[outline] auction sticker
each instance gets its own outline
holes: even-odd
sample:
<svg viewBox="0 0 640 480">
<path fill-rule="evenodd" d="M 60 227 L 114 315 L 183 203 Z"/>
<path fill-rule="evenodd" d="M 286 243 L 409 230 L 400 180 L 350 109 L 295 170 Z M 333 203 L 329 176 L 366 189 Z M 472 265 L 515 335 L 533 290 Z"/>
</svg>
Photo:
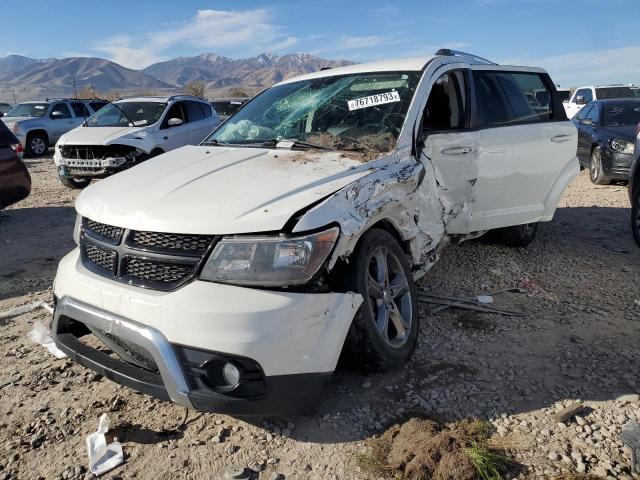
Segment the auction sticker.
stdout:
<svg viewBox="0 0 640 480">
<path fill-rule="evenodd" d="M 373 106 L 396 102 L 400 102 L 400 97 L 397 91 L 393 91 L 350 100 L 348 102 L 348 107 L 350 111 Z"/>
</svg>

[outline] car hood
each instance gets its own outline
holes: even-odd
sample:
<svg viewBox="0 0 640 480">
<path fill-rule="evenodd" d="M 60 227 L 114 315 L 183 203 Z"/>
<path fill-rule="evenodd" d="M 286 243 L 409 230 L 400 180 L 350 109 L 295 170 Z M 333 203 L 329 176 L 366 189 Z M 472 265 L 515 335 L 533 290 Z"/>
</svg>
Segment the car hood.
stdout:
<svg viewBox="0 0 640 480">
<path fill-rule="evenodd" d="M 14 124 L 20 122 L 25 122 L 37 120 L 44 118 L 45 117 L 13 117 L 5 116 L 0 118 L 4 124 Z"/>
<path fill-rule="evenodd" d="M 68 132 L 61 137 L 58 144 L 63 145 L 107 145 L 113 143 L 118 140 L 123 139 L 135 141 L 144 139 L 147 135 L 147 129 L 138 127 L 88 127 L 80 126 Z"/>
<path fill-rule="evenodd" d="M 635 133 L 636 129 L 636 125 L 628 125 L 630 126 L 610 127 L 603 127 L 599 133 L 609 137 L 634 142 L 636 137 Z"/>
<path fill-rule="evenodd" d="M 187 146 L 156 157 L 137 166 L 96 183 L 83 191 L 76 201 L 76 208 L 79 214 L 99 222 L 137 230 L 197 234 L 233 234 L 275 231 L 281 230 L 293 215 L 308 206 L 321 200 L 371 171 L 369 165 L 347 158 L 336 152 L 317 153 L 256 148 L 199 147 Z"/>
</svg>

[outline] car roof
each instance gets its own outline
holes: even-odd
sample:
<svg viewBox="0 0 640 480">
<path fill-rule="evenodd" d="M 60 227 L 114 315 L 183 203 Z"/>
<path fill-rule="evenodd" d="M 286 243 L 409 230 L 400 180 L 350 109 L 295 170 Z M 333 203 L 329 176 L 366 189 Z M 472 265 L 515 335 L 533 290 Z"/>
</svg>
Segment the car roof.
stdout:
<svg viewBox="0 0 640 480">
<path fill-rule="evenodd" d="M 207 103 L 207 101 L 197 97 L 188 95 L 174 95 L 170 96 L 148 96 L 128 97 L 117 99 L 112 103 L 129 102 L 151 102 L 168 103 L 172 101 L 185 100 L 199 101 L 200 102 Z"/>
<path fill-rule="evenodd" d="M 545 73 L 543 69 L 536 67 L 531 67 L 503 65 L 496 64 L 471 54 L 467 54 L 463 52 L 453 52 L 456 54 L 439 54 L 440 50 L 435 56 L 429 56 L 413 57 L 383 60 L 373 62 L 357 64 L 334 68 L 326 69 L 290 78 L 275 85 L 280 85 L 298 81 L 307 80 L 332 76 L 376 72 L 386 72 L 421 71 L 430 62 L 435 59 L 444 59 L 444 63 L 464 63 L 472 65 L 475 68 L 486 70 L 511 71 L 528 71 L 532 72 Z"/>
<path fill-rule="evenodd" d="M 221 102 L 226 102 L 241 101 L 243 102 L 249 100 L 249 97 L 230 97 L 228 98 L 220 98 L 212 99 L 211 98 L 210 103 Z"/>
</svg>

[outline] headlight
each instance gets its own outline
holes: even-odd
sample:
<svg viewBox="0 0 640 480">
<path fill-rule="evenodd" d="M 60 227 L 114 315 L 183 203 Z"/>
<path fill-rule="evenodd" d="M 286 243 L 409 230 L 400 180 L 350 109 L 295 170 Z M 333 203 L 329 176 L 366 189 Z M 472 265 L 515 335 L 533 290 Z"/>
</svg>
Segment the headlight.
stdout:
<svg viewBox="0 0 640 480">
<path fill-rule="evenodd" d="M 610 142 L 611 148 L 616 152 L 626 154 L 634 154 L 634 144 L 623 140 L 616 139 L 612 139 Z"/>
<path fill-rule="evenodd" d="M 82 222 L 82 217 L 79 215 L 77 215 L 74 227 L 73 236 L 74 242 L 75 240 L 76 245 L 79 245 L 80 241 L 80 233 Z"/>
<path fill-rule="evenodd" d="M 225 237 L 217 244 L 205 265 L 200 277 L 203 280 L 249 286 L 286 286 L 303 284 L 309 281 L 319 270 L 333 249 L 339 235 L 339 227 L 334 227 L 325 231 L 296 237 L 275 236 L 233 237 Z"/>
</svg>

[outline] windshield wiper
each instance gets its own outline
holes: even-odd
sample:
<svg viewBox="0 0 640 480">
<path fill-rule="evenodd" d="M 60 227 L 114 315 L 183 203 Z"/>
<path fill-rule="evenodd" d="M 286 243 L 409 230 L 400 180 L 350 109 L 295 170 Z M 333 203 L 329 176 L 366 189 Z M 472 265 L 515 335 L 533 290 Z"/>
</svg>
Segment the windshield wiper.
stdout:
<svg viewBox="0 0 640 480">
<path fill-rule="evenodd" d="M 265 140 L 263 143 L 264 146 L 274 147 L 281 143 L 290 144 L 290 148 L 309 148 L 332 151 L 337 150 L 332 147 L 319 145 L 297 139 L 293 139 L 281 138 L 282 139 L 272 138 L 274 139 Z"/>
</svg>

